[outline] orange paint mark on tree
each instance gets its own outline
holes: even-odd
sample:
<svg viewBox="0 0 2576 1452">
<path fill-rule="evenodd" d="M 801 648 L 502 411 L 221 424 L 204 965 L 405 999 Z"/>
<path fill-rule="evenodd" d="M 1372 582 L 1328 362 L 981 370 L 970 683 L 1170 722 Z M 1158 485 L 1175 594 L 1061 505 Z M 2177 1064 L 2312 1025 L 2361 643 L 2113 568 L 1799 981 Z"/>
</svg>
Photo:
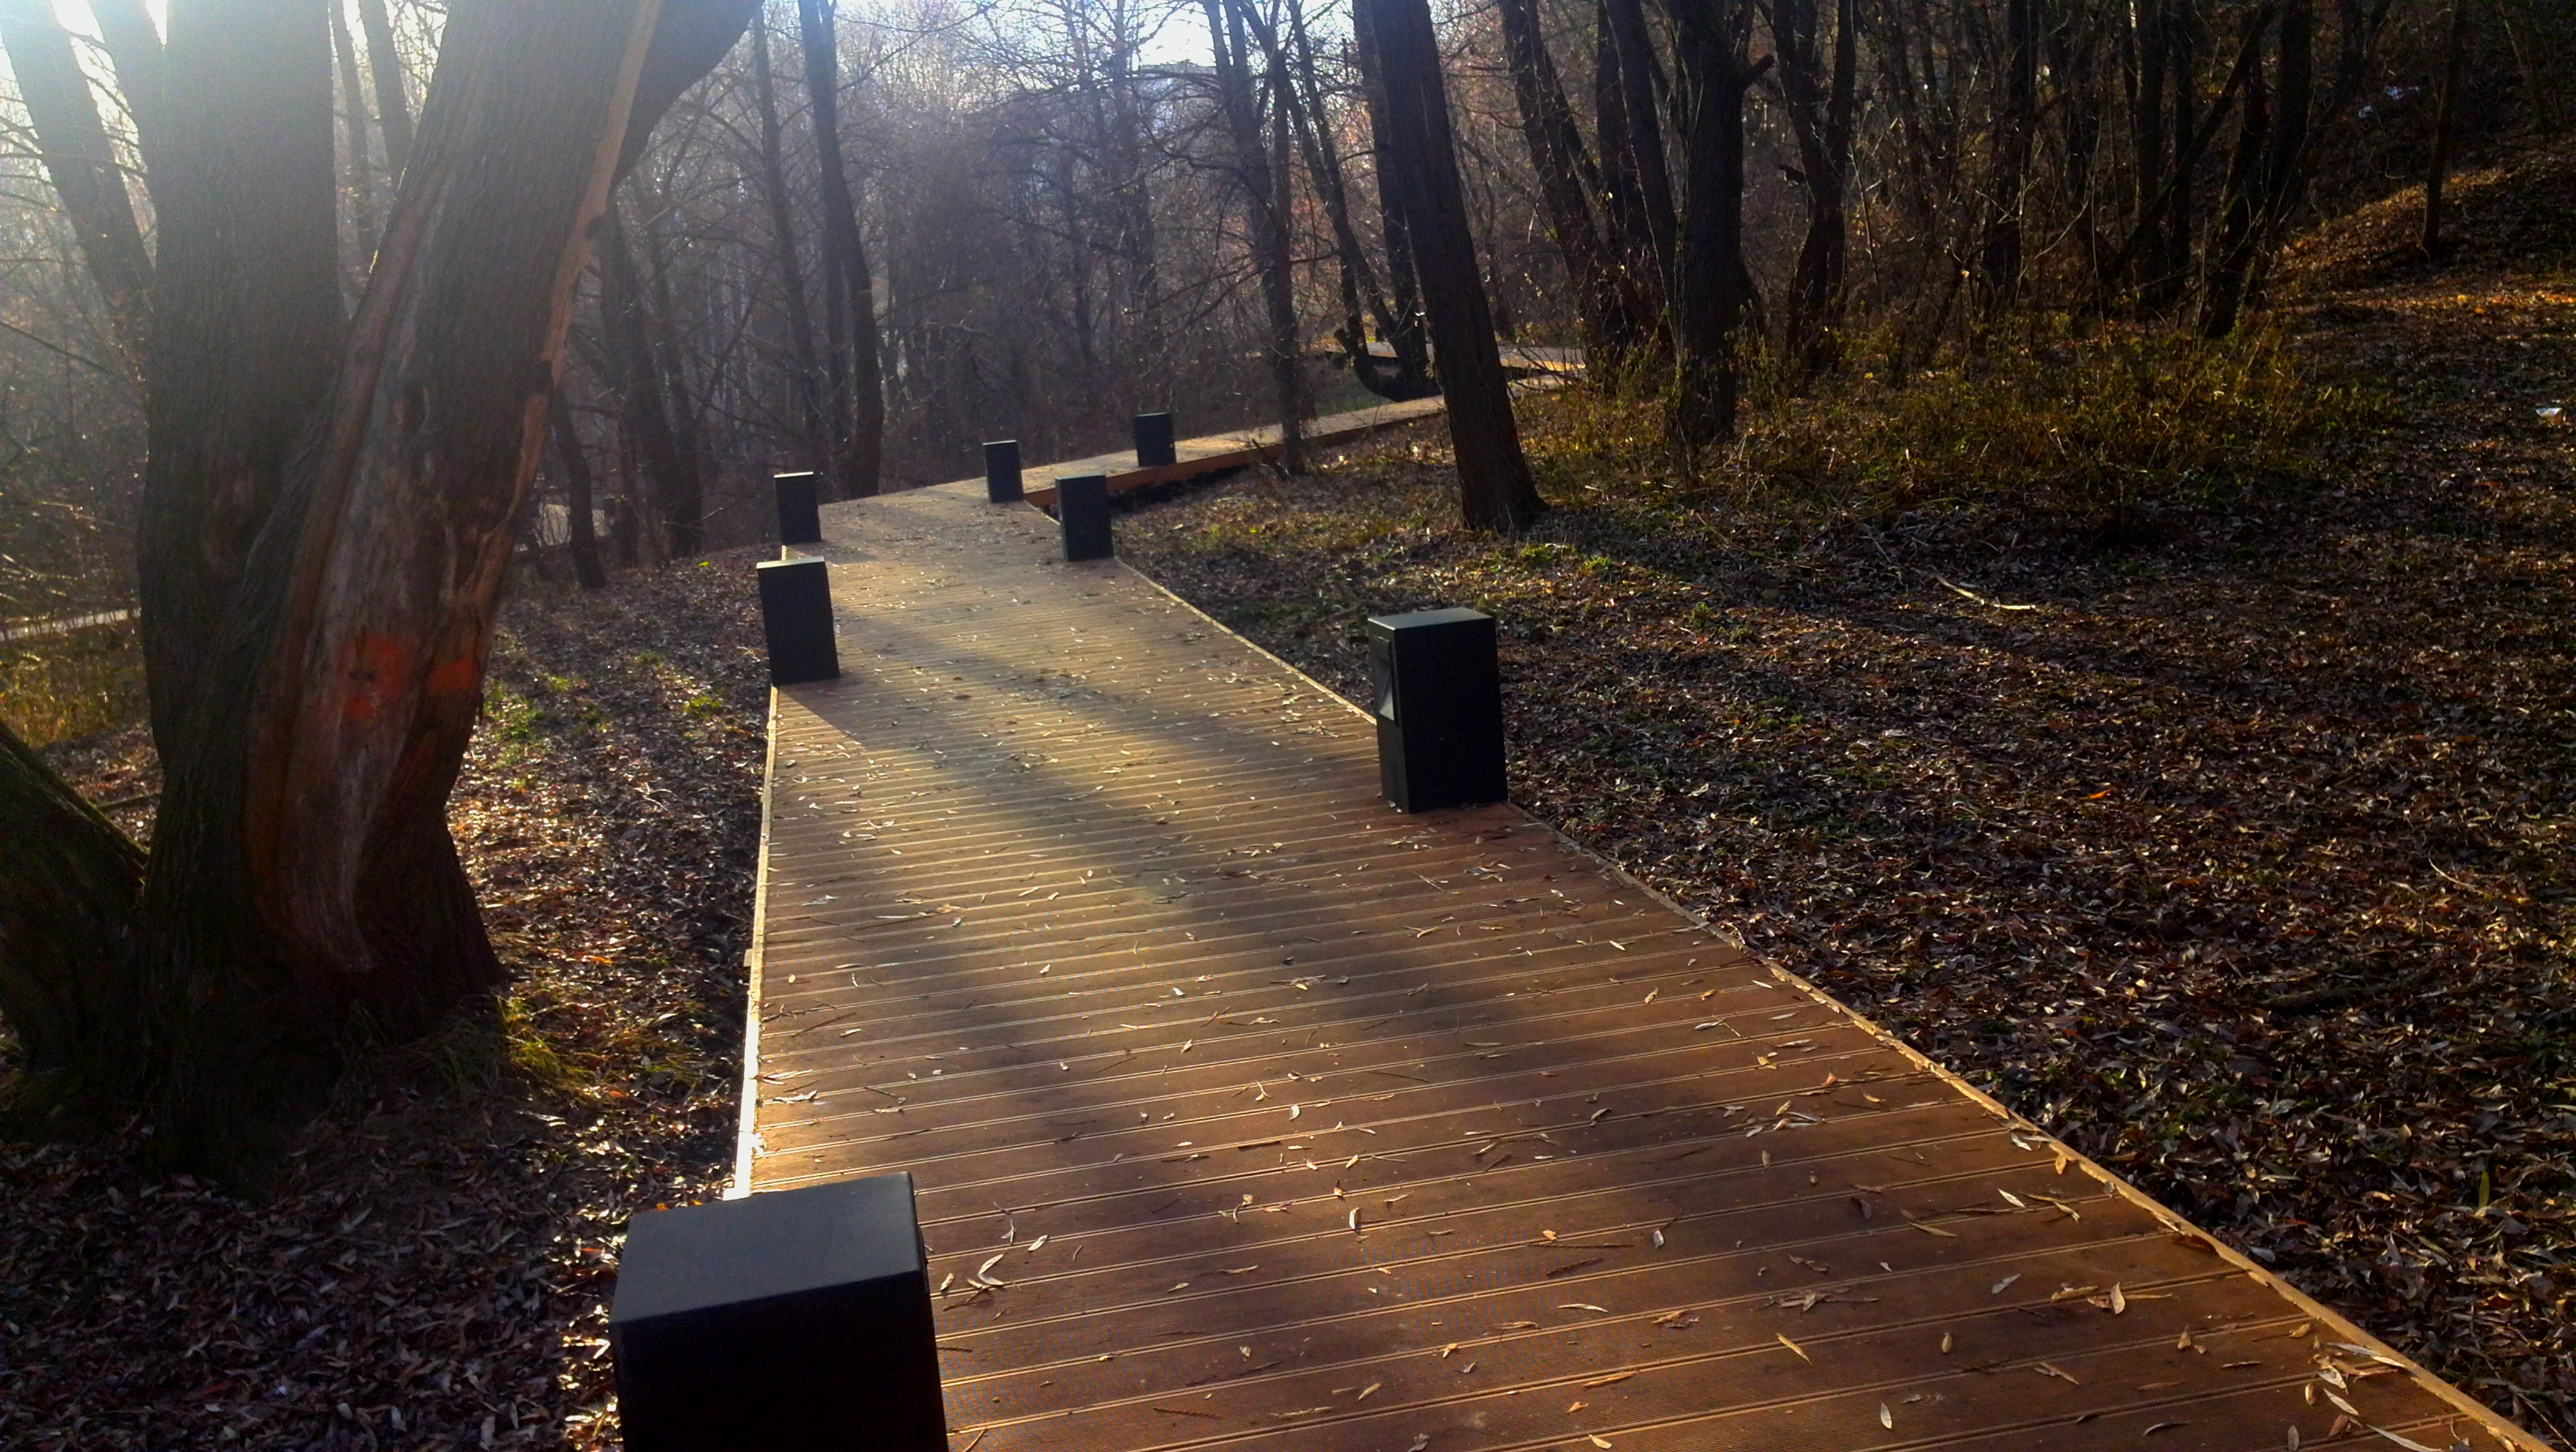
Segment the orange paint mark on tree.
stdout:
<svg viewBox="0 0 2576 1452">
<path fill-rule="evenodd" d="M 357 637 L 351 647 L 351 660 L 346 673 L 347 688 L 342 705 L 342 718 L 351 725 L 363 725 L 373 722 L 400 689 L 415 654 L 409 642 L 400 637 L 370 631 Z"/>
<path fill-rule="evenodd" d="M 447 696 L 471 693 L 479 687 L 481 672 L 472 655 L 458 655 L 435 664 L 427 677 L 426 690 L 432 696 Z"/>
</svg>

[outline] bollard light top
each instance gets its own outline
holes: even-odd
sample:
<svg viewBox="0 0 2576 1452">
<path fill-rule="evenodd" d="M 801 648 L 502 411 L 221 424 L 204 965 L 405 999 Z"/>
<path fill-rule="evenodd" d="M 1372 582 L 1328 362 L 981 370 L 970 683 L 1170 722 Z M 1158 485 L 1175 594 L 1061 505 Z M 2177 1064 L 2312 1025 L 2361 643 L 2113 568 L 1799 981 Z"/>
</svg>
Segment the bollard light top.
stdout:
<svg viewBox="0 0 2576 1452">
<path fill-rule="evenodd" d="M 1473 623 L 1493 619 L 1488 615 L 1468 608 L 1448 608 L 1369 617 L 1366 623 L 1371 633 L 1389 635 L 1406 630 Z"/>
<path fill-rule="evenodd" d="M 924 1274 L 911 1177 L 899 1172 L 674 1209 L 644 1212 L 630 1220 L 609 1322 L 614 1326 L 714 1306 L 736 1304 L 854 1283 Z"/>
</svg>

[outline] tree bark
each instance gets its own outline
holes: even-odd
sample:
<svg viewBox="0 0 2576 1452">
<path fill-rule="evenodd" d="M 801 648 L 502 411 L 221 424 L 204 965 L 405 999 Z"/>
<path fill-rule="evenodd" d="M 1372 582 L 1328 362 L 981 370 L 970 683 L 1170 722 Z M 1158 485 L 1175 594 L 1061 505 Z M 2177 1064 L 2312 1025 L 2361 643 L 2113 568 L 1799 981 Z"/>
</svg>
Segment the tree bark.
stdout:
<svg viewBox="0 0 2576 1452">
<path fill-rule="evenodd" d="M 138 529 L 141 628 L 155 739 L 166 762 L 186 756 L 187 719 L 204 691 L 198 678 L 249 568 L 249 554 L 279 496 L 290 455 L 325 398 L 340 357 L 343 317 L 336 221 L 329 37 L 320 1 L 207 0 L 175 11 L 166 54 L 170 132 L 154 190 L 160 249 L 146 407 L 149 455 Z"/>
<path fill-rule="evenodd" d="M 159 149 L 167 133 L 163 38 L 142 0 L 91 0 L 90 8 L 117 77 L 117 88 L 136 127 L 138 144 L 147 177 L 156 166 Z"/>
<path fill-rule="evenodd" d="M 2426 171 L 2423 214 L 2419 240 L 2420 250 L 2428 256 L 2438 255 L 2443 245 L 2444 193 L 2455 135 L 2470 14 L 2469 0 L 2452 0 L 2444 49 L 2444 68 L 2437 100 L 2436 120 Z"/>
<path fill-rule="evenodd" d="M 566 485 L 567 549 L 573 561 L 578 584 L 585 590 L 599 590 L 606 584 L 594 519 L 595 493 L 594 476 L 574 418 L 560 384 L 551 394 L 549 405 L 549 426 Z"/>
<path fill-rule="evenodd" d="M 134 981 L 127 956 L 143 874 L 143 853 L 56 775 L 4 723 L 0 723 L 0 839 L 10 843 L 7 869 L 0 872 L 0 1014 L 14 1030 L 25 1058 L 25 1078 L 10 1108 L 38 1124 L 88 1104 L 124 1102 L 135 1095 L 131 1064 L 113 1047 L 135 1031 Z"/>
<path fill-rule="evenodd" d="M 1608 25 L 1616 60 L 1620 107 L 1628 149 L 1627 166 L 1636 179 L 1641 211 L 1661 293 L 1668 298 L 1678 285 L 1678 209 L 1663 134 L 1659 66 L 1641 0 L 1603 0 L 1602 13 Z"/>
<path fill-rule="evenodd" d="M 73 230 L 90 273 L 106 302 L 112 333 L 130 365 L 140 372 L 150 349 L 152 268 L 115 153 L 101 120 L 90 85 L 73 52 L 71 41 L 46 0 L 0 0 L 0 45 L 4 43 L 36 136 L 39 156 Z"/>
<path fill-rule="evenodd" d="M 1397 325 L 1387 296 L 1365 250 L 1353 218 L 1339 146 L 1317 74 L 1312 43 L 1304 20 L 1301 0 L 1289 0 L 1287 10 L 1302 105 L 1295 111 L 1317 185 L 1334 232 L 1347 318 L 1343 342 L 1356 373 L 1367 348 L 1367 329 L 1361 318 L 1363 308 L 1382 336 L 1391 337 Z"/>
<path fill-rule="evenodd" d="M 2233 330 L 2243 298 L 2246 279 L 2260 235 L 2265 204 L 2265 158 L 2271 123 L 2263 67 L 2258 63 L 2249 74 L 2238 107 L 2239 132 L 2226 174 L 2219 215 L 2218 235 L 2213 239 L 2199 330 L 2205 338 L 2222 338 Z"/>
<path fill-rule="evenodd" d="M 657 564 L 695 551 L 704 490 L 696 450 L 685 447 L 676 414 L 686 401 L 672 399 L 653 340 L 654 324 L 644 279 L 616 208 L 610 207 L 601 230 L 601 308 L 624 410 L 649 487 L 654 528 L 647 541 Z"/>
<path fill-rule="evenodd" d="M 413 167 L 344 347 L 330 272 L 330 61 L 325 17 L 308 6 L 239 2 L 182 8 L 169 44 L 171 152 L 163 189 L 146 509 L 166 553 L 143 571 L 184 577 L 147 597 L 146 638 L 176 669 L 153 682 L 165 788 L 137 904 L 129 854 L 28 752 L 0 749 L 0 815 L 32 814 L 49 850 L 0 855 L 0 1010 L 34 1023 L 49 1063 L 88 1063 L 86 1094 L 150 1108 L 160 1155 L 254 1186 L 329 1083 L 353 1027 L 400 1038 L 499 976 L 445 823 L 444 805 L 477 716 L 492 617 L 545 430 L 572 286 L 611 171 L 657 45 L 656 0 L 464 0 L 453 7 Z M 94 988 L 120 1012 L 65 1011 L 45 940 L 68 930 L 99 944 Z M 741 17 L 749 0 L 693 0 Z M 311 406 L 299 423 L 283 407 L 299 393 Z M 210 370 L 190 366 L 229 336 Z M 174 597 L 205 618 L 175 621 Z"/>
<path fill-rule="evenodd" d="M 1773 0 L 1772 21 L 1780 84 L 1798 147 L 1808 220 L 1795 264 L 1787 312 L 1785 352 L 1801 375 L 1829 371 L 1839 365 L 1842 347 L 1838 333 L 1848 255 L 1846 196 L 1856 101 L 1857 0 L 1837 0 L 1833 56 L 1829 77 L 1822 53 L 1815 0 Z"/>
<path fill-rule="evenodd" d="M 1468 529 L 1518 532 L 1545 510 L 1523 456 L 1460 183 L 1436 39 L 1426 0 L 1359 0 L 1383 70 L 1388 128 L 1378 143 L 1395 187 L 1396 207 L 1412 239 L 1417 273 L 1424 293 L 1460 483 L 1462 517 Z"/>
<path fill-rule="evenodd" d="M 1294 296 L 1293 260 L 1285 210 L 1284 181 L 1270 158 L 1250 72 L 1242 5 L 1201 0 L 1210 31 L 1219 104 L 1228 124 L 1238 189 L 1244 194 L 1253 261 L 1260 277 L 1269 331 L 1266 365 L 1271 376 L 1274 408 L 1280 430 L 1282 461 L 1290 473 L 1302 472 L 1304 404 L 1300 365 L 1300 332 Z"/>
<path fill-rule="evenodd" d="M 1436 392 L 1423 325 L 1422 300 L 1412 237 L 1397 197 L 1387 138 L 1393 134 L 1386 75 L 1368 0 L 1355 0 L 1353 10 L 1354 54 L 1361 72 L 1364 102 L 1370 125 L 1393 325 L 1384 332 L 1394 356 L 1394 369 L 1378 373 L 1373 354 L 1361 376 L 1365 385 L 1378 395 L 1399 401 Z"/>
<path fill-rule="evenodd" d="M 1745 54 L 1750 12 L 1738 2 L 1722 9 L 1692 0 L 1673 0 L 1677 63 L 1688 104 L 1685 138 L 1687 210 L 1681 219 L 1673 325 L 1677 392 L 1672 411 L 1673 437 L 1687 449 L 1731 438 L 1736 430 L 1739 384 L 1736 335 L 1748 301 L 1742 222 L 1745 134 L 1744 97 L 1773 59 L 1749 62 Z"/>
<path fill-rule="evenodd" d="M 367 38 L 369 64 L 377 97 L 377 115 L 386 151 L 388 169 L 399 185 L 413 145 L 412 117 L 406 91 L 403 63 L 385 0 L 358 0 L 361 22 Z"/>
<path fill-rule="evenodd" d="M 327 0 L 333 47 L 337 62 L 341 97 L 341 125 L 354 216 L 358 226 L 362 267 L 371 263 L 376 243 L 376 223 L 367 131 L 367 117 L 355 44 L 340 0 Z"/>
<path fill-rule="evenodd" d="M 846 438 L 841 447 L 847 477 L 842 481 L 853 498 L 871 496 L 879 491 L 882 473 L 883 405 L 880 355 L 872 274 L 839 136 L 836 25 L 832 0 L 798 0 L 803 51 L 818 158 L 825 247 L 829 261 L 826 285 L 835 292 L 846 321 L 849 361 Z"/>
<path fill-rule="evenodd" d="M 1980 278 L 1984 319 L 1990 320 L 2011 309 L 2017 301 L 2024 246 L 2024 209 L 2033 143 L 2038 124 L 2038 28 L 2034 0 L 2004 0 L 2007 33 L 2002 97 L 1993 122 L 1993 143 L 1987 189 L 1988 214 L 1980 250 Z"/>
<path fill-rule="evenodd" d="M 1611 261 L 1594 214 L 1592 197 L 1598 188 L 1592 165 L 1548 51 L 1535 0 L 1499 0 L 1506 53 L 1524 140 L 1539 182 L 1549 224 L 1580 307 L 1587 343 L 1587 371 L 1598 377 L 1614 377 L 1634 341 L 1620 290 L 1620 276 Z"/>
<path fill-rule="evenodd" d="M 752 27 L 754 91 L 760 122 L 761 182 L 770 223 L 783 309 L 789 330 L 795 377 L 792 382 L 805 443 L 804 466 L 832 477 L 838 470 L 824 416 L 822 369 L 815 342 L 812 313 L 793 223 L 793 211 L 783 166 L 783 132 L 777 106 L 768 27 L 764 16 Z"/>
</svg>

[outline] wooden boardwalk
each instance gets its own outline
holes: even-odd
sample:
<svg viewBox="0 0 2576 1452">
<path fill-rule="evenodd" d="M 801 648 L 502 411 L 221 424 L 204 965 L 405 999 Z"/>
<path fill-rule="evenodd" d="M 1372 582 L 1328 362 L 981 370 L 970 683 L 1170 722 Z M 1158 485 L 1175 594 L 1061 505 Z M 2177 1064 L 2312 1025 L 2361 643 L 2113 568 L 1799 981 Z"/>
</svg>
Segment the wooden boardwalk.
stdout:
<svg viewBox="0 0 2576 1452">
<path fill-rule="evenodd" d="M 1790 977 L 1765 966 L 1511 807 L 1404 818 L 1380 801 L 1367 719 L 1114 561 L 1067 567 L 1043 515 L 983 504 L 975 482 L 826 508 L 845 677 L 775 695 L 738 1194 L 902 1168 L 918 1178 L 956 1452 L 1243 1448 L 1247 1452 L 1699 1452 L 1703 1449 L 2257 1449 L 2389 1445 L 2364 1424 L 2429 1447 L 2540 1446 Z"/>
<path fill-rule="evenodd" d="M 1113 496 L 1155 485 L 1241 467 L 1277 456 L 1280 429 L 1274 424 L 1176 441 L 1173 465 L 1140 466 L 1132 449 L 1028 468 L 1026 492 L 1029 503 L 1052 509 L 1055 479 L 1092 474 L 1104 475 Z M 1338 446 L 1384 430 L 1436 416 L 1444 410 L 1444 400 L 1436 397 L 1379 405 L 1306 421 L 1303 443 L 1311 450 Z M 1505 345 L 1501 354 L 1506 367 L 1523 374 L 1513 386 L 1524 389 L 1552 387 L 1583 370 L 1581 350 Z"/>
</svg>

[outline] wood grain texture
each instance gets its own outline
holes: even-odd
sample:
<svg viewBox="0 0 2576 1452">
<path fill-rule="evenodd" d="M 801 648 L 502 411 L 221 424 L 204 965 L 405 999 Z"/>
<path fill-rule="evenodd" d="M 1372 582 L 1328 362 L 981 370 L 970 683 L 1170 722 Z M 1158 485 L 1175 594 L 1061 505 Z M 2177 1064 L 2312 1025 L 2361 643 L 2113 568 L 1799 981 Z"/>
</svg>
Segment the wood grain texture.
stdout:
<svg viewBox="0 0 2576 1452">
<path fill-rule="evenodd" d="M 2388 1445 L 2331 1406 L 2428 1445 L 2538 1446 L 1791 976 L 1755 960 L 1510 806 L 1402 817 L 1379 800 L 1371 723 L 1345 704 L 1117 563 L 1063 565 L 1042 515 L 984 503 L 974 480 L 826 509 L 845 677 L 777 693 L 760 886 L 741 1192 L 904 1168 L 916 1176 L 937 1301 L 953 1446 L 1013 1449 L 2070 1448 L 2240 1449 Z"/>
</svg>

